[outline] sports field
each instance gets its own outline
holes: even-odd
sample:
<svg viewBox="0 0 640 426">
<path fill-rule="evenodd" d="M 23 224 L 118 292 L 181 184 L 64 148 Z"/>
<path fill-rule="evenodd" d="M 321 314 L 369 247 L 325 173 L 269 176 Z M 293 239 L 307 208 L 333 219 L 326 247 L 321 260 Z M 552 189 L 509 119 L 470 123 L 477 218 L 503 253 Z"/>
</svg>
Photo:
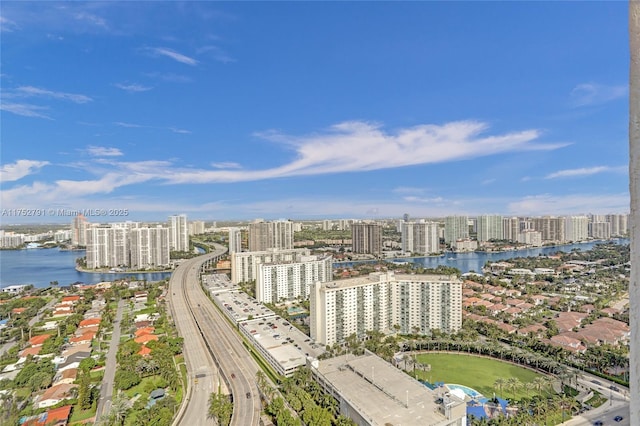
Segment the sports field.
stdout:
<svg viewBox="0 0 640 426">
<path fill-rule="evenodd" d="M 515 377 L 522 383 L 533 382 L 535 378 L 544 376 L 533 371 L 508 363 L 488 358 L 459 354 L 428 353 L 417 355 L 417 362 L 431 365 L 431 371 L 416 371 L 418 379 L 431 382 L 441 382 L 455 384 L 460 384 L 472 388 L 481 393 L 487 398 L 491 398 L 495 392 L 497 397 L 514 398 L 514 391 L 505 383 L 511 377 Z M 538 393 L 550 392 L 552 388 L 548 386 L 540 392 L 535 389 L 526 390 L 522 385 L 515 392 L 515 400 L 528 395 L 530 397 Z M 501 390 L 494 386 L 497 378 L 502 378 L 505 382 Z"/>
</svg>

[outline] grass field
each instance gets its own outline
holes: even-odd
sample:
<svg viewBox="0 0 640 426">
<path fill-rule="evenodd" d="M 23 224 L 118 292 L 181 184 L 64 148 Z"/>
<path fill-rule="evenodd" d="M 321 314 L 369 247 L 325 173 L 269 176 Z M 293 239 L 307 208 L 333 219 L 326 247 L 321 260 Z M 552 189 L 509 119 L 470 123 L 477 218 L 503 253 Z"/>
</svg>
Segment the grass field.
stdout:
<svg viewBox="0 0 640 426">
<path fill-rule="evenodd" d="M 530 370 L 508 363 L 492 359 L 467 355 L 432 353 L 417 355 L 417 362 L 431 365 L 431 371 L 416 371 L 419 380 L 426 380 L 431 383 L 440 382 L 463 385 L 474 389 L 488 398 L 492 397 L 495 392 L 498 397 L 519 399 L 526 396 L 530 397 L 538 393 L 535 389 L 527 391 L 522 387 L 514 392 L 505 384 L 501 391 L 494 387 L 495 380 L 502 377 L 505 381 L 511 377 L 517 377 L 521 383 L 533 382 L 535 378 L 543 376 Z M 551 388 L 547 387 L 545 392 L 552 392 Z"/>
</svg>

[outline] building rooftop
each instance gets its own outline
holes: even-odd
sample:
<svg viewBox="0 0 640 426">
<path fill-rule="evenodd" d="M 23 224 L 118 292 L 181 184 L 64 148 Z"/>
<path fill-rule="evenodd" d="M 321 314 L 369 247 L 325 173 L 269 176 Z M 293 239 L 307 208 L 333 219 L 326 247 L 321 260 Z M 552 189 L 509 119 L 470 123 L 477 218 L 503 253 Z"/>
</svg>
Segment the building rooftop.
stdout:
<svg viewBox="0 0 640 426">
<path fill-rule="evenodd" d="M 418 425 L 423 426 L 451 423 L 440 410 L 442 405 L 436 401 L 444 396 L 453 406 L 463 405 L 462 413 L 466 413 L 465 402 L 449 395 L 445 397 L 444 390 L 437 392 L 433 391 L 377 356 L 369 353 L 361 356 L 347 355 L 319 361 L 315 370 L 340 393 L 343 399 L 347 400 L 370 425 Z"/>
</svg>

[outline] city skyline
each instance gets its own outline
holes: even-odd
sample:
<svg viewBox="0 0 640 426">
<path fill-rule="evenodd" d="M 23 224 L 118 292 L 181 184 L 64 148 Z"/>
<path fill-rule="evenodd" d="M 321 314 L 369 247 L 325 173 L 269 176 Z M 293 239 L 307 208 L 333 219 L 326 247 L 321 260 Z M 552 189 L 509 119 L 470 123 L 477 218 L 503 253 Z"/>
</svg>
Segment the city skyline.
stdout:
<svg viewBox="0 0 640 426">
<path fill-rule="evenodd" d="M 49 209 L 127 211 L 127 215 L 90 217 L 89 221 L 158 220 L 183 212 L 193 219 L 217 220 L 350 218 L 423 217 L 494 214 L 507 216 L 628 213 L 628 47 L 625 3 L 231 3 L 190 2 L 109 3 L 5 2 L 2 8 L 2 117 L 1 209 L 43 209 L 42 217 L 2 216 L 1 223 L 68 222 L 71 218 L 48 215 Z"/>
</svg>

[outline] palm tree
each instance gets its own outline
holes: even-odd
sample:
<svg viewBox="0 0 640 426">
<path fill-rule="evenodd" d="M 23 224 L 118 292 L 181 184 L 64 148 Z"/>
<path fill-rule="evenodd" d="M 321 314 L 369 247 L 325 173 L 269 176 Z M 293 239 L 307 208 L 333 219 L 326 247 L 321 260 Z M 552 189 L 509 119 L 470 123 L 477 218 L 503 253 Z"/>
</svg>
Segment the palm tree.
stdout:
<svg viewBox="0 0 640 426">
<path fill-rule="evenodd" d="M 543 389 L 545 388 L 547 384 L 545 378 L 541 376 L 537 376 L 532 382 L 536 390 L 539 394 L 541 394 Z"/>
<path fill-rule="evenodd" d="M 524 388 L 526 392 L 526 396 L 528 399 L 530 391 L 534 390 L 536 387 L 536 385 L 532 382 L 526 382 L 524 383 L 523 384 L 523 388 Z"/>
<path fill-rule="evenodd" d="M 497 388 L 499 392 L 501 399 L 502 397 L 502 390 L 506 383 L 505 379 L 500 377 L 496 379 L 494 383 L 494 389 Z"/>
<path fill-rule="evenodd" d="M 519 389 L 522 384 L 518 378 L 511 376 L 507 381 L 507 385 L 510 389 L 512 392 L 513 398 L 515 401 L 515 393 L 517 389 Z"/>
</svg>

